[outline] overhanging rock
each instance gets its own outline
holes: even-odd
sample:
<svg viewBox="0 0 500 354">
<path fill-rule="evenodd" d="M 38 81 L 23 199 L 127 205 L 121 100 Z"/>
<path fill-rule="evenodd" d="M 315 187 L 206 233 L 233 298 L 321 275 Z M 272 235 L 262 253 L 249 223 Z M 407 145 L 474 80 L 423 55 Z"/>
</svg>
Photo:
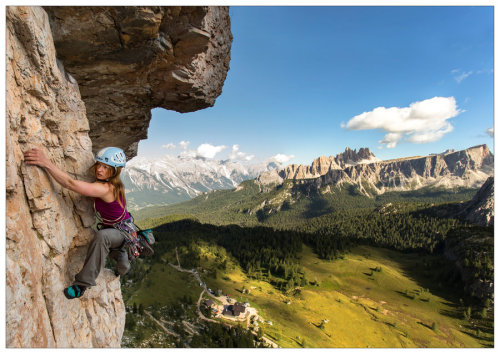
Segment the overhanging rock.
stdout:
<svg viewBox="0 0 500 354">
<path fill-rule="evenodd" d="M 128 158 L 136 155 L 139 140 L 146 138 L 152 109 L 158 107 L 185 113 L 213 106 L 222 89 L 229 67 L 232 38 L 228 7 L 44 7 L 49 15 L 58 58 L 62 61 L 67 72 L 78 82 L 82 98 L 86 106 L 94 152 L 105 146 L 114 145 L 124 149 Z"/>
</svg>

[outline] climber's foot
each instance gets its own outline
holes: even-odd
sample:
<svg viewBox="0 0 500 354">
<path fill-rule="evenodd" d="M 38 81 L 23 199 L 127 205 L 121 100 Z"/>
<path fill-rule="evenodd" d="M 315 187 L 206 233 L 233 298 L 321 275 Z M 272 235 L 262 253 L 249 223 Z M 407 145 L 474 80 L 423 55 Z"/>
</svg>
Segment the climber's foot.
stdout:
<svg viewBox="0 0 500 354">
<path fill-rule="evenodd" d="M 122 274 L 121 274 L 116 270 L 114 270 L 115 277 L 116 275 L 117 277 L 121 275 L 121 276 L 125 276 L 125 275 L 129 274 L 130 270 L 130 268 L 126 273 Z"/>
<path fill-rule="evenodd" d="M 73 285 L 64 289 L 64 294 L 68 299 L 72 299 L 81 297 L 84 293 L 86 289 L 86 286 L 74 284 Z"/>
</svg>

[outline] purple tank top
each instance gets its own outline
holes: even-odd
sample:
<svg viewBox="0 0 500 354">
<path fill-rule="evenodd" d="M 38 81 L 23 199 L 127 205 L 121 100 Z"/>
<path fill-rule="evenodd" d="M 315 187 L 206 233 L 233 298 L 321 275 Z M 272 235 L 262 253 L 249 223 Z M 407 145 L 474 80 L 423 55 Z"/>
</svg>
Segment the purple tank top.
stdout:
<svg viewBox="0 0 500 354">
<path fill-rule="evenodd" d="M 97 212 L 99 212 L 104 224 L 109 225 L 119 222 L 126 219 L 130 218 L 130 215 L 126 209 L 121 206 L 117 200 L 110 203 L 108 203 L 99 198 L 95 198 L 95 208 Z M 124 204 L 123 198 L 121 198 L 122 204 Z"/>
</svg>

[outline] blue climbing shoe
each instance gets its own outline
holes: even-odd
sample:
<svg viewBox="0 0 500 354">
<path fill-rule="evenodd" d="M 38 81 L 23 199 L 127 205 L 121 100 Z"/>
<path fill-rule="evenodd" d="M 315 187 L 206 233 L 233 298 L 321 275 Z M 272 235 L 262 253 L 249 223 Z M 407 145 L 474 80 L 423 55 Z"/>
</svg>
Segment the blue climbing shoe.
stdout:
<svg viewBox="0 0 500 354">
<path fill-rule="evenodd" d="M 86 287 L 81 285 L 73 284 L 73 285 L 64 289 L 64 294 L 68 299 L 72 299 L 81 297 L 84 293 L 86 289 Z"/>
</svg>

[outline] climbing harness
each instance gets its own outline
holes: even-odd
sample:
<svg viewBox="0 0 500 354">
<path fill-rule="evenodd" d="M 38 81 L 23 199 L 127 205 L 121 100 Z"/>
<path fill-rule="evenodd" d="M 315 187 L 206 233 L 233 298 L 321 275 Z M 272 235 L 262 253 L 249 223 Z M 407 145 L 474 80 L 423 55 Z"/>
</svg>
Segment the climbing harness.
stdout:
<svg viewBox="0 0 500 354">
<path fill-rule="evenodd" d="M 143 230 L 136 225 L 135 225 L 133 216 L 129 213 L 130 217 L 131 218 L 123 219 L 126 213 L 125 207 L 121 216 L 113 220 L 106 219 L 102 217 L 95 207 L 95 201 L 94 206 L 95 213 L 100 223 L 98 223 L 98 229 L 106 226 L 114 228 L 121 232 L 125 239 L 124 247 L 126 245 L 128 253 L 128 258 L 132 260 L 140 256 L 141 254 L 145 256 L 150 256 L 154 254 L 154 252 L 151 246 L 155 241 L 154 236 L 151 229 Z"/>
</svg>

